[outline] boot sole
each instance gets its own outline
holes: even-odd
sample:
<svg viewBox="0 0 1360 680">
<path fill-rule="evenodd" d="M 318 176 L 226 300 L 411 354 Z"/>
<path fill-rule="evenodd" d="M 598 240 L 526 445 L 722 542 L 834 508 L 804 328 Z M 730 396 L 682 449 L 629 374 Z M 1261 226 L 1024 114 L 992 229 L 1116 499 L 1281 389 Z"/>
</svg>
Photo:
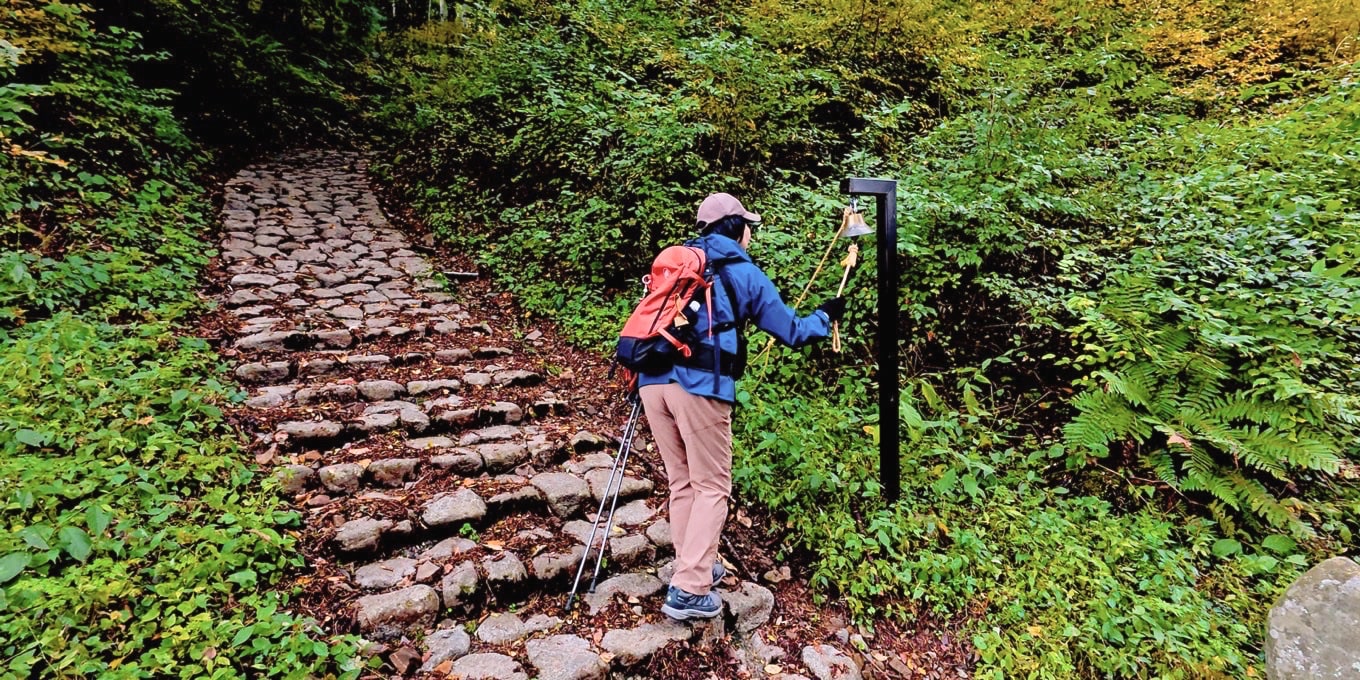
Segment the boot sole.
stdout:
<svg viewBox="0 0 1360 680">
<path fill-rule="evenodd" d="M 682 621 L 693 619 L 709 619 L 718 617 L 721 612 L 721 608 L 713 610 L 687 609 L 682 609 L 676 608 L 663 604 L 661 611 L 669 617 L 673 619 Z"/>
</svg>

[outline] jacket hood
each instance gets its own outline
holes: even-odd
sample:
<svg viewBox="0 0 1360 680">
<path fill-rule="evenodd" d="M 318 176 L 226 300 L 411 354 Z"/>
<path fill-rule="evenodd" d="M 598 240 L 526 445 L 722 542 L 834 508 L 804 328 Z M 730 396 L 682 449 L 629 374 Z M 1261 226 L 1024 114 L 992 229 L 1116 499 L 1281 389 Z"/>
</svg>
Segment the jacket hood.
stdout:
<svg viewBox="0 0 1360 680">
<path fill-rule="evenodd" d="M 711 234 L 695 239 L 694 243 L 704 249 L 710 260 L 721 259 L 725 260 L 736 259 L 747 262 L 752 262 L 751 256 L 741 246 L 739 242 L 724 235 L 718 234 Z"/>
</svg>

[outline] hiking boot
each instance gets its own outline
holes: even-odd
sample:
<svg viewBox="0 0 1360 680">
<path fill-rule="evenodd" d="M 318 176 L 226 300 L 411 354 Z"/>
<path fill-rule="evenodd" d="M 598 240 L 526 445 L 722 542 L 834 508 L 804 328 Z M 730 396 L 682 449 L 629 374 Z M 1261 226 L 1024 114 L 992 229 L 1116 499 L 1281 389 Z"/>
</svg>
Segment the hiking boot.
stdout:
<svg viewBox="0 0 1360 680">
<path fill-rule="evenodd" d="M 719 616 L 722 610 L 722 600 L 716 592 L 711 591 L 705 595 L 694 595 L 671 585 L 668 590 L 665 602 L 661 607 L 661 611 L 672 619 L 681 621 L 698 618 L 707 619 Z"/>
<path fill-rule="evenodd" d="M 728 572 L 720 560 L 715 560 L 712 569 L 712 582 L 716 585 L 726 576 Z"/>
</svg>

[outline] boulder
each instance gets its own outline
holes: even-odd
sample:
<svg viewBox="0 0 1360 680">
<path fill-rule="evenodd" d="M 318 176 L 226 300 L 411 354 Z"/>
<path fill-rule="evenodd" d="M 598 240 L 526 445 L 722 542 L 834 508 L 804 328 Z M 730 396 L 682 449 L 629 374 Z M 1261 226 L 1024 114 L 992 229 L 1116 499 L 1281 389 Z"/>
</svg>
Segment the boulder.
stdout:
<svg viewBox="0 0 1360 680">
<path fill-rule="evenodd" d="M 377 638 L 395 638 L 413 629 L 431 625 L 439 608 L 439 598 L 433 589 L 425 585 L 415 585 L 396 591 L 359 598 L 355 604 L 356 618 L 362 633 Z"/>
<path fill-rule="evenodd" d="M 1336 680 L 1360 678 L 1360 565 L 1346 557 L 1335 557 L 1318 564 L 1303 575 L 1282 594 L 1269 613 L 1265 643 L 1266 671 L 1270 680 Z"/>
<path fill-rule="evenodd" d="M 592 650 L 589 642 L 581 637 L 570 635 L 555 635 L 546 638 L 531 640 L 526 643 L 526 655 L 530 664 L 538 671 L 537 676 L 539 680 L 603 680 L 608 669 L 597 653 Z"/>
</svg>

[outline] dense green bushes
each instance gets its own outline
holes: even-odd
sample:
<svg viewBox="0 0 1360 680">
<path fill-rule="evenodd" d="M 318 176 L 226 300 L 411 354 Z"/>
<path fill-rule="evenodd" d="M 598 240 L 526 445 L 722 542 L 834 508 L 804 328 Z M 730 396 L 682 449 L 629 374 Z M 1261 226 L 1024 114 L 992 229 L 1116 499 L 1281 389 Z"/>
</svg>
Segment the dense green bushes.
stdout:
<svg viewBox="0 0 1360 680">
<path fill-rule="evenodd" d="M 288 595 L 271 591 L 289 569 L 302 565 L 287 528 L 298 523 L 247 464 L 220 407 L 234 394 L 212 377 L 220 372 L 215 351 L 182 326 L 198 308 L 198 275 L 211 254 L 202 247 L 213 211 L 200 179 L 210 158 L 181 120 L 212 118 L 210 111 L 176 112 L 172 106 L 205 106 L 209 101 L 185 101 L 146 74 L 157 69 L 232 70 L 245 81 L 262 79 L 247 66 L 272 58 L 255 53 L 213 64 L 175 61 L 179 55 L 148 52 L 127 16 L 72 3 L 19 1 L 0 14 L 0 135 L 0 373 L 0 588 L 0 674 L 16 677 L 315 677 L 338 674 L 352 666 L 353 647 L 324 640 L 315 625 L 286 612 Z M 221 31 L 240 37 L 248 22 L 218 11 Z M 235 139 L 269 139 L 268 127 L 232 134 Z M 155 3 L 137 9 L 153 16 Z"/>
<path fill-rule="evenodd" d="M 635 280 L 658 245 L 685 237 L 694 205 L 710 190 L 734 190 L 768 218 L 752 252 L 790 293 L 804 286 L 839 214 L 835 180 L 851 174 L 900 178 L 906 378 L 902 412 L 905 502 L 891 509 L 877 502 L 872 356 L 872 261 L 860 272 L 850 312 L 848 354 L 782 351 L 755 366 L 739 399 L 738 493 L 788 515 L 789 546 L 816 554 L 815 584 L 841 593 L 861 616 L 925 607 L 945 613 L 987 604 L 975 636 L 984 676 L 1250 676 L 1266 605 L 1303 565 L 1352 543 L 1360 509 L 1357 246 L 1360 127 L 1353 59 L 1360 19 L 1327 3 L 1169 3 L 1137 8 L 1114 3 L 848 3 L 749 3 L 506 3 L 388 38 L 378 70 L 404 91 L 379 117 L 407 137 L 386 170 L 444 238 L 468 246 L 534 310 L 553 315 L 585 342 L 604 344 L 635 297 Z M 833 287 L 828 273 L 811 301 Z"/>
</svg>

